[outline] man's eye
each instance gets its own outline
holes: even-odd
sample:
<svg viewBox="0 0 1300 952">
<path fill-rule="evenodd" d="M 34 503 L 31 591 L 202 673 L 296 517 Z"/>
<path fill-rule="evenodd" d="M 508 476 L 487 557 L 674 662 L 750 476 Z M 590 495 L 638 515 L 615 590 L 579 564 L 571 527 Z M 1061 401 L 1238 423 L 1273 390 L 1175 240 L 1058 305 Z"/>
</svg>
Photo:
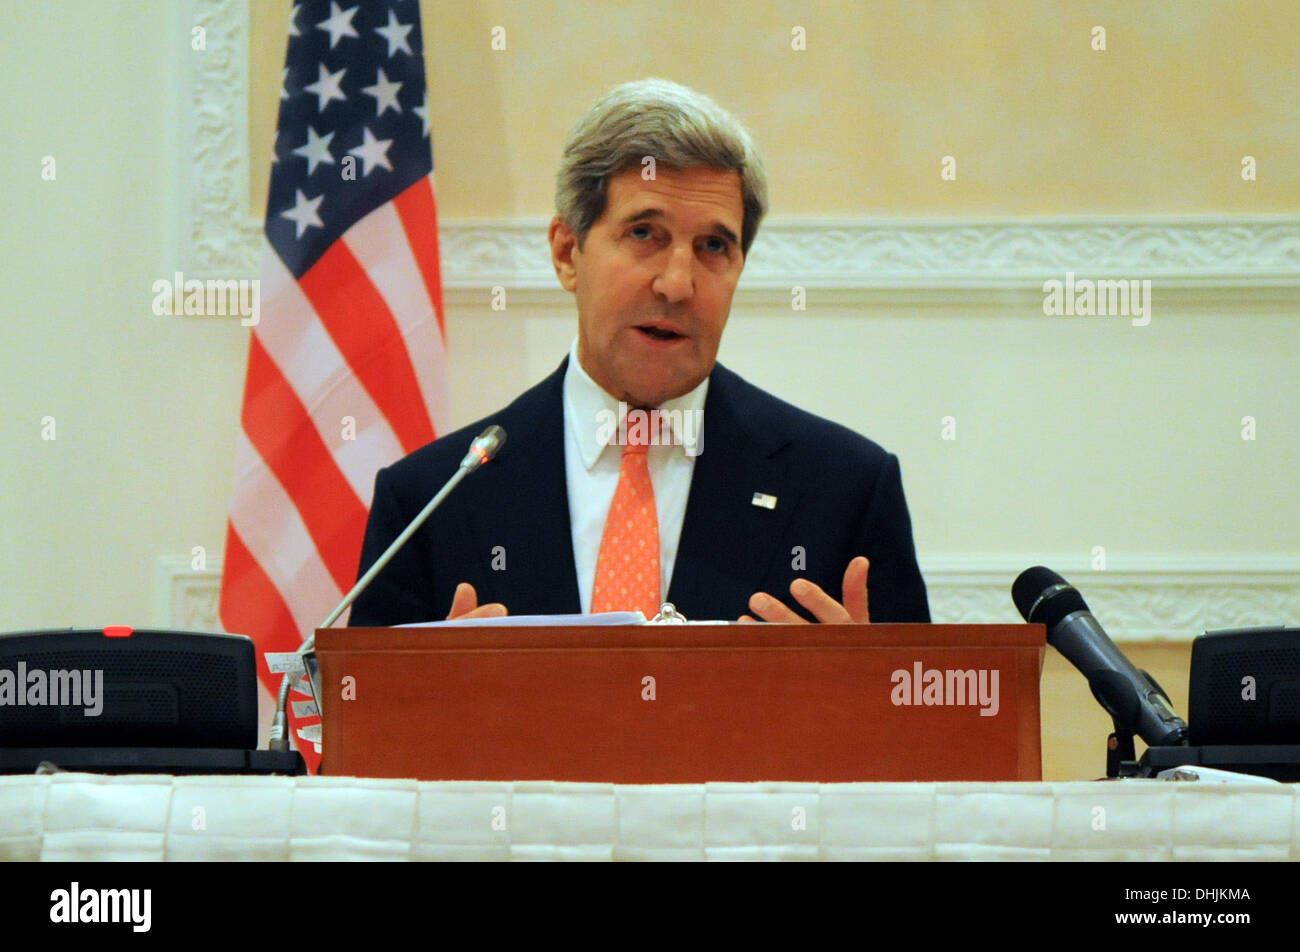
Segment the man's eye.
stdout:
<svg viewBox="0 0 1300 952">
<path fill-rule="evenodd" d="M 642 225 L 633 227 L 629 233 L 635 237 L 648 238 L 653 230 L 649 226 Z"/>
<path fill-rule="evenodd" d="M 716 237 L 711 237 L 706 240 L 710 251 L 717 253 L 725 253 L 728 249 L 728 244 L 724 239 Z"/>
</svg>

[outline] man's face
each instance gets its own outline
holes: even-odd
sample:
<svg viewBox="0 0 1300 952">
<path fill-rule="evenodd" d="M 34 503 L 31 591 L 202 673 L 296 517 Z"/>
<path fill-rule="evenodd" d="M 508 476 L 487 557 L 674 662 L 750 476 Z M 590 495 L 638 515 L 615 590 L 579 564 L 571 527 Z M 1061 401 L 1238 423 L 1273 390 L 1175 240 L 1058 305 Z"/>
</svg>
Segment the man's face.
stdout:
<svg viewBox="0 0 1300 952">
<path fill-rule="evenodd" d="M 640 166 L 625 170 L 609 179 L 605 212 L 589 231 L 580 251 L 574 233 L 558 216 L 551 222 L 550 237 L 554 264 L 562 285 L 575 294 L 579 318 L 578 356 L 585 371 L 607 392 L 633 406 L 653 407 L 693 389 L 711 373 L 744 260 L 740 245 L 743 213 L 740 173 L 704 167 L 674 169 L 658 166 L 654 180 L 643 180 Z"/>
</svg>

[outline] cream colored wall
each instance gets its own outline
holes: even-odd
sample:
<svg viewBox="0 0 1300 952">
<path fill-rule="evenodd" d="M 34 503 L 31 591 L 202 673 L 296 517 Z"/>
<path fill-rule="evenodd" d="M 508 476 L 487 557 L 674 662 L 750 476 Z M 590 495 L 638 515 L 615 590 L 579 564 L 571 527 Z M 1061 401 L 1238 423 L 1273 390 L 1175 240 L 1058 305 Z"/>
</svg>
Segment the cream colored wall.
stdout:
<svg viewBox="0 0 1300 952">
<path fill-rule="evenodd" d="M 960 2 L 901 0 L 703 4 L 690 0 L 603 3 L 479 2 L 421 4 L 441 208 L 450 218 L 550 214 L 556 157 L 565 135 L 584 107 L 617 82 L 660 74 L 710 93 L 746 121 L 769 160 L 775 215 L 989 215 L 1294 210 L 1300 205 L 1300 98 L 1294 37 L 1300 34 L 1300 7 L 1288 0 L 1064 4 L 1047 0 Z M 289 0 L 254 3 L 255 145 L 266 156 L 274 121 Z M 1255 154 L 1263 173 L 1248 187 L 1238 175 L 1241 155 Z M 940 182 L 938 164 L 945 154 L 958 158 L 958 181 Z M 256 206 L 264 201 L 267 162 L 258 162 L 252 188 Z M 1090 30 L 1104 25 L 1108 50 L 1092 51 Z M 504 27 L 507 50 L 493 51 L 490 30 Z M 791 50 L 793 27 L 805 28 L 806 50 Z"/>
<path fill-rule="evenodd" d="M 179 265 L 170 246 L 179 199 L 175 183 L 178 55 L 190 45 L 170 0 L 46 2 L 22 0 L 4 5 L 7 26 L 0 36 L 0 155 L 6 184 L 0 204 L 0 446 L 6 448 L 0 470 L 0 630 L 114 623 L 151 624 L 156 560 L 164 553 L 189 553 L 196 544 L 219 555 L 233 475 L 232 452 L 248 333 L 235 322 L 158 317 L 151 314 L 152 283 Z M 55 180 L 40 178 L 45 155 L 55 158 Z M 56 440 L 42 440 L 42 419 L 53 416 Z"/>
<path fill-rule="evenodd" d="M 748 121 L 770 165 L 774 221 L 803 217 L 951 218 L 1053 215 L 1294 214 L 1300 209 L 1299 9 L 1293 3 L 1090 3 L 1084 13 L 1058 14 L 1059 3 L 803 4 L 720 7 L 712 15 L 685 1 L 612 5 L 501 3 L 423 4 L 440 209 L 445 221 L 548 216 L 555 163 L 564 133 L 587 104 L 615 81 L 660 73 L 709 92 Z M 5 172 L 0 349 L 3 527 L 1 629 L 153 620 L 157 559 L 222 548 L 247 337 L 236 321 L 152 316 L 150 282 L 182 267 L 169 225 L 185 202 L 178 176 L 180 72 L 190 35 L 176 4 L 157 0 L 27 0 L 6 5 L 0 115 Z M 1159 311 L 1150 326 L 1045 320 L 1032 297 L 990 306 L 839 305 L 814 297 L 802 315 L 752 297 L 732 315 L 721 359 L 764 387 L 870 435 L 901 456 L 923 565 L 961 556 L 1023 565 L 1065 553 L 1084 566 L 1093 545 L 1106 545 L 1113 566 L 1188 556 L 1300 559 L 1300 512 L 1289 486 L 1298 461 L 1297 302 L 1245 309 L 1229 297 Z M 462 294 L 447 309 L 455 424 L 496 408 L 558 363 L 573 332 L 572 310 L 548 304 L 496 313 Z M 1076 673 L 1050 652 L 1044 676 L 1045 776 L 1097 776 L 1107 723 Z M 284 1 L 256 0 L 250 29 L 250 208 L 260 211 L 283 47 Z M 1185 711 L 1186 646 L 1154 646 L 1146 662 Z M 1259 161 L 1259 181 L 1242 183 L 1238 162 L 1248 152 Z M 1239 419 L 1249 413 L 1261 421 L 1258 441 L 1240 440 Z M 940 182 L 939 158 L 957 156 L 958 181 Z M 1108 51 L 1089 50 L 1088 30 L 1106 25 Z M 940 441 L 939 418 L 958 417 L 958 440 Z M 491 26 L 506 26 L 507 52 L 489 49 Z M 793 25 L 807 28 L 807 52 L 788 49 Z M 57 181 L 39 179 L 44 155 L 57 157 Z M 56 417 L 58 440 L 40 440 L 44 416 Z"/>
</svg>

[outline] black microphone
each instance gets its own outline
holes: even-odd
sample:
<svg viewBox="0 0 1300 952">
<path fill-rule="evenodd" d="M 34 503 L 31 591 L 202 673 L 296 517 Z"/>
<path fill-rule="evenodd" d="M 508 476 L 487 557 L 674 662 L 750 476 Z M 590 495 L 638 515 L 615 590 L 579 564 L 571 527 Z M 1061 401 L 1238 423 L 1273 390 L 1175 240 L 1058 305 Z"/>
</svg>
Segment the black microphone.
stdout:
<svg viewBox="0 0 1300 952">
<path fill-rule="evenodd" d="M 1148 746 L 1181 746 L 1187 744 L 1187 724 L 1171 710 L 1166 694 L 1150 675 L 1137 669 L 1111 640 L 1091 612 L 1081 595 L 1058 574 L 1043 566 L 1036 566 L 1023 571 L 1013 584 L 1012 596 L 1017 609 L 1027 622 L 1044 624 L 1047 629 L 1047 642 L 1053 646 L 1085 676 L 1096 699 L 1115 721 L 1116 728 L 1137 733 Z"/>
<path fill-rule="evenodd" d="M 460 481 L 497 455 L 506 442 L 506 431 L 498 425 L 490 425 L 475 439 L 453 475 L 372 565 L 319 627 L 328 629 L 368 586 L 376 575 L 385 567 Z M 289 750 L 287 711 L 290 677 L 286 675 L 282 680 L 277 699 L 277 707 L 271 730 L 268 750 Z M 306 639 L 296 652 L 300 655 L 314 650 L 314 631 Z"/>
</svg>

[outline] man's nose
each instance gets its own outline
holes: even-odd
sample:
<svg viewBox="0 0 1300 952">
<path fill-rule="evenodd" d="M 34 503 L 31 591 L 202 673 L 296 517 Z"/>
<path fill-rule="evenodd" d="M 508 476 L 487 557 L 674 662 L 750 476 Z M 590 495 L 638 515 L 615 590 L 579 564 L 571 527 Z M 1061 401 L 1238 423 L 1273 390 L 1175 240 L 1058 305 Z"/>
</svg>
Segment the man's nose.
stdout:
<svg viewBox="0 0 1300 952">
<path fill-rule="evenodd" d="M 675 246 L 669 250 L 663 266 L 651 289 L 671 303 L 675 303 L 689 298 L 693 293 L 693 249 L 687 245 Z"/>
</svg>

